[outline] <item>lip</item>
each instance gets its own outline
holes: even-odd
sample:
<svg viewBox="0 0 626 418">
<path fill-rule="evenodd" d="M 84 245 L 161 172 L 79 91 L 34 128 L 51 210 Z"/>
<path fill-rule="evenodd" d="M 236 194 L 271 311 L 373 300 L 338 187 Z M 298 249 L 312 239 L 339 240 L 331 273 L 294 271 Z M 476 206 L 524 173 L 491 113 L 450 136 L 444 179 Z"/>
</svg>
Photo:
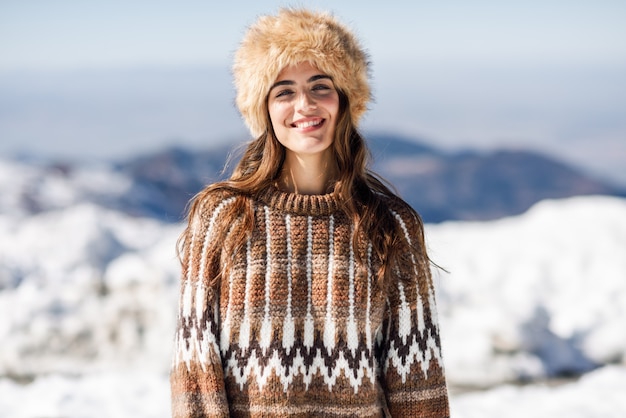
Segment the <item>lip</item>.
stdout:
<svg viewBox="0 0 626 418">
<path fill-rule="evenodd" d="M 317 129 L 324 125 L 326 119 L 318 117 L 313 117 L 309 118 L 305 118 L 299 119 L 291 123 L 290 126 L 297 129 L 301 131 L 309 131 Z"/>
</svg>

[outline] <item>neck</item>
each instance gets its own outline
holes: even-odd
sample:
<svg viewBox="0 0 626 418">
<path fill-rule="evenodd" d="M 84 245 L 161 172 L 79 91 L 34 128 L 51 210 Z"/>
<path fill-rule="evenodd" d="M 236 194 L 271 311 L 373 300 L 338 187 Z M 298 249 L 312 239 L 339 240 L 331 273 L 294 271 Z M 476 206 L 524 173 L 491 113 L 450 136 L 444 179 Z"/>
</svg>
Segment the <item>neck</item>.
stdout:
<svg viewBox="0 0 626 418">
<path fill-rule="evenodd" d="M 293 193 L 311 195 L 319 195 L 328 193 L 336 180 L 336 166 L 326 154 L 322 155 L 297 155 L 288 151 L 285 160 L 278 182 L 278 186 L 281 190 Z"/>
</svg>

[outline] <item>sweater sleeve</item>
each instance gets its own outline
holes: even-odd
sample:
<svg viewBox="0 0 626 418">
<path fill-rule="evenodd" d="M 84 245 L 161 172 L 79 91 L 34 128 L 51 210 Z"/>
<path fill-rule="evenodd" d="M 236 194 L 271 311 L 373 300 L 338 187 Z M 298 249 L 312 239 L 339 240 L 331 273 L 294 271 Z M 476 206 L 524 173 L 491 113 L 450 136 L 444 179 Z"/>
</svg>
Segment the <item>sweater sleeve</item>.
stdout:
<svg viewBox="0 0 626 418">
<path fill-rule="evenodd" d="M 213 237 L 213 226 L 219 214 L 219 207 L 201 211 L 190 223 L 182 257 L 182 272 L 178 319 L 175 336 L 173 361 L 170 376 L 172 411 L 172 418 L 195 417 L 225 417 L 229 415 L 227 398 L 225 394 L 223 372 L 220 354 L 218 336 L 219 312 L 217 298 L 215 303 L 209 305 L 207 301 L 208 281 L 217 270 L 217 257 L 208 255 L 206 249 L 207 244 Z"/>
<path fill-rule="evenodd" d="M 428 261 L 424 250 L 414 251 L 424 245 L 422 224 L 412 214 L 404 215 L 394 214 L 403 231 L 408 249 L 404 252 L 399 264 L 394 270 L 394 283 L 390 286 L 381 345 L 381 363 L 382 385 L 385 391 L 387 406 L 392 417 L 444 418 L 450 415 L 447 389 L 442 358 L 435 295 Z"/>
</svg>

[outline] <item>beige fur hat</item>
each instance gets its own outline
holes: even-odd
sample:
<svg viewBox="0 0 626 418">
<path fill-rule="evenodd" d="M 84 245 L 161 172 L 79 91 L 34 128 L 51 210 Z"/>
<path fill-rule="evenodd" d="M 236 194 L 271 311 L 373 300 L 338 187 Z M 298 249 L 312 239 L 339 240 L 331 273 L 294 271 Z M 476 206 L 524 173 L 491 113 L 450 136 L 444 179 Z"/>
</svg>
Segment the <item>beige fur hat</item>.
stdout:
<svg viewBox="0 0 626 418">
<path fill-rule="evenodd" d="M 270 89 L 281 71 L 288 66 L 308 61 L 320 70 L 331 77 L 336 87 L 347 96 L 352 117 L 355 125 L 365 112 L 371 95 L 368 79 L 369 67 L 368 57 L 351 31 L 327 13 L 296 9 L 281 9 L 277 15 L 262 16 L 247 31 L 235 55 L 233 69 L 234 81 L 237 92 L 236 103 L 248 127 L 255 138 L 267 131 L 266 100 Z"/>
</svg>

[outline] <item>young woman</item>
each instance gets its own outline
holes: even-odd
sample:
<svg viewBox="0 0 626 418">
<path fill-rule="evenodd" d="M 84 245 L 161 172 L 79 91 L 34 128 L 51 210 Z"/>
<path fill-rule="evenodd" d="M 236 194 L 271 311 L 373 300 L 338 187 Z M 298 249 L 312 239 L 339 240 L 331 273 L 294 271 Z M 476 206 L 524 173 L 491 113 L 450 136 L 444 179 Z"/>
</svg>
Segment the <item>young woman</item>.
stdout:
<svg viewBox="0 0 626 418">
<path fill-rule="evenodd" d="M 422 222 L 416 212 L 388 189 L 367 168 L 367 148 L 356 126 L 370 99 L 367 56 L 349 30 L 328 14 L 286 9 L 273 16 L 261 17 L 247 32 L 235 57 L 234 72 L 238 107 L 253 136 L 230 180 L 209 186 L 194 198 L 189 214 L 189 224 L 181 238 L 182 275 L 180 309 L 171 376 L 173 417 L 272 416 L 449 417 L 447 390 L 443 369 L 433 286 L 424 242 Z"/>
</svg>

